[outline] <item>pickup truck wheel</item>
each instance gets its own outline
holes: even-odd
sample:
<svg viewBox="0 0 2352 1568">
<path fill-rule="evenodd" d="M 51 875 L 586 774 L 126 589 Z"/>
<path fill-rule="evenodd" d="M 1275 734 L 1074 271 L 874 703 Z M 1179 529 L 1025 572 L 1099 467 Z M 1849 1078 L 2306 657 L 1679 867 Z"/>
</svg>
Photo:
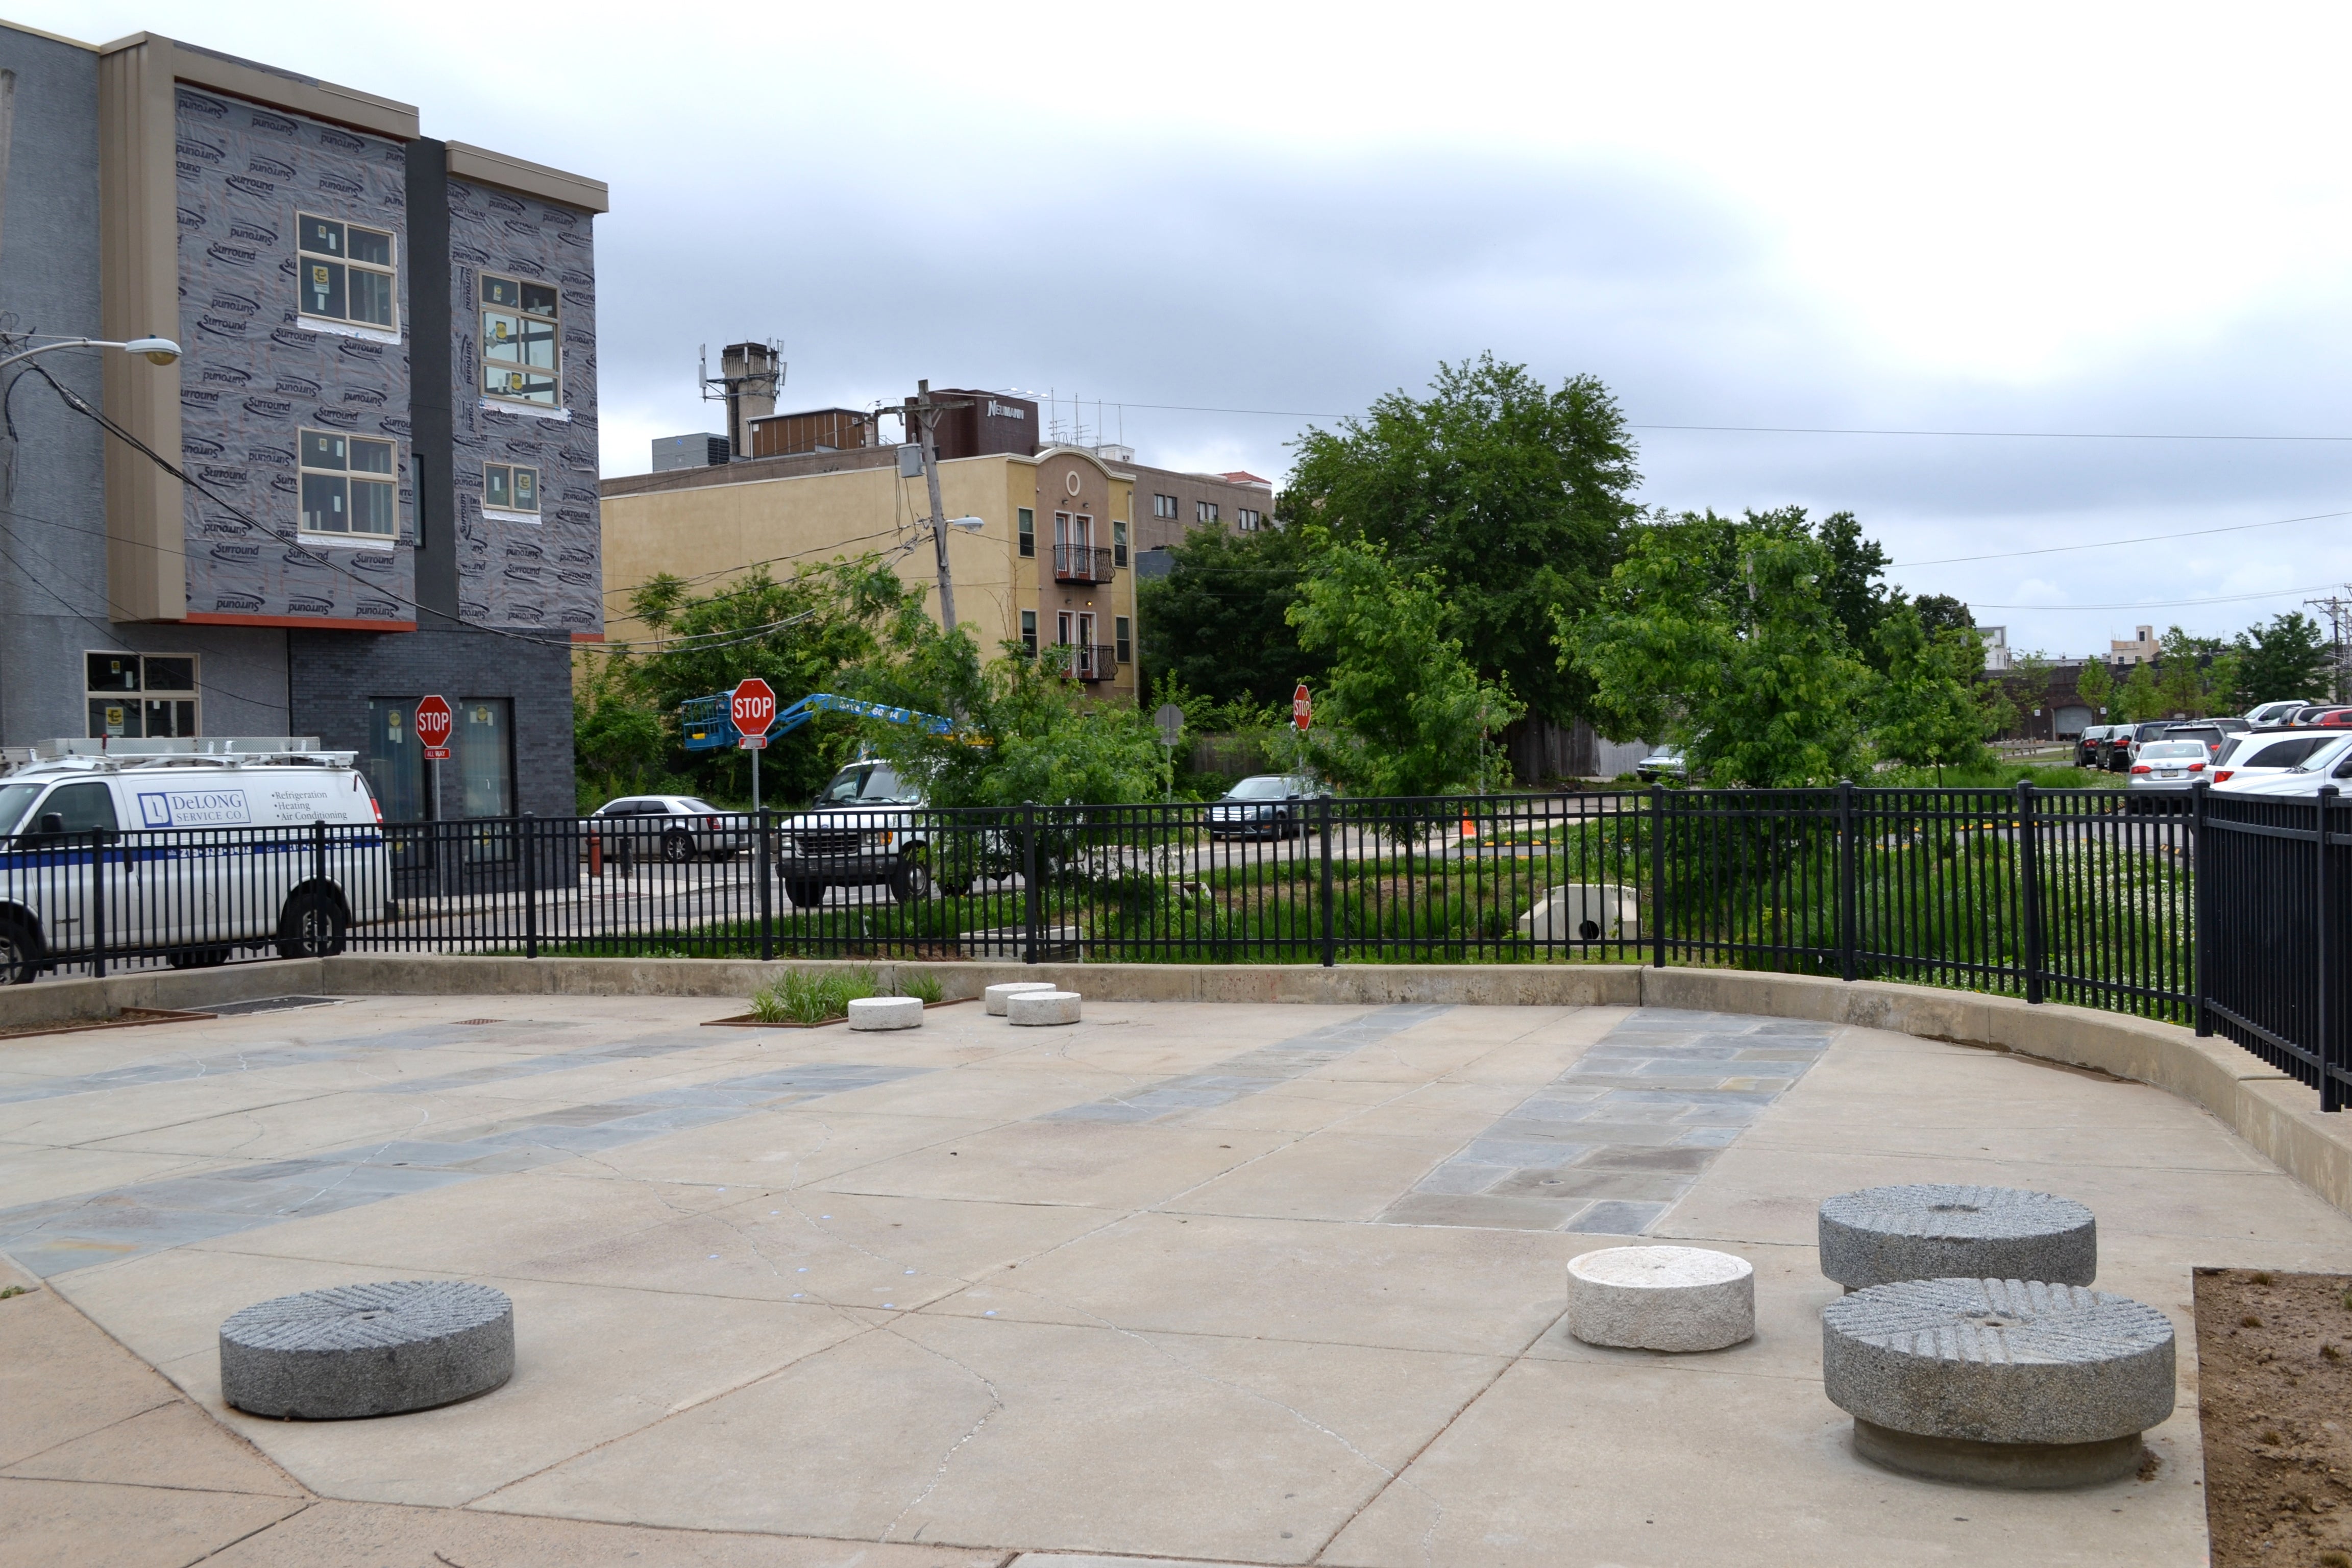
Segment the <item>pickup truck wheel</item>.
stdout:
<svg viewBox="0 0 2352 1568">
<path fill-rule="evenodd" d="M 932 890 L 932 877 L 927 859 L 919 856 L 910 856 L 904 859 L 891 876 L 889 886 L 894 900 L 902 904 L 919 902 L 929 899 Z"/>
<path fill-rule="evenodd" d="M 822 900 L 825 885 L 817 882 L 800 880 L 786 880 L 783 885 L 786 897 L 790 903 L 798 908 L 813 907 Z"/>
<path fill-rule="evenodd" d="M 40 943 L 32 930 L 21 920 L 0 921 L 0 984 L 19 984 L 32 983 L 40 970 Z"/>
<path fill-rule="evenodd" d="M 217 966 L 227 963 L 233 954 L 230 947 L 224 945 L 173 950 L 165 955 L 168 965 L 176 970 L 205 968 Z"/>
<path fill-rule="evenodd" d="M 687 864 L 694 858 L 694 843 L 691 836 L 684 831 L 671 830 L 664 835 L 662 841 L 662 858 L 670 864 Z"/>
<path fill-rule="evenodd" d="M 343 952 L 347 923 L 339 903 L 331 894 L 315 888 L 297 892 L 289 901 L 282 915 L 276 944 L 279 957 L 291 959 L 330 956 Z"/>
</svg>

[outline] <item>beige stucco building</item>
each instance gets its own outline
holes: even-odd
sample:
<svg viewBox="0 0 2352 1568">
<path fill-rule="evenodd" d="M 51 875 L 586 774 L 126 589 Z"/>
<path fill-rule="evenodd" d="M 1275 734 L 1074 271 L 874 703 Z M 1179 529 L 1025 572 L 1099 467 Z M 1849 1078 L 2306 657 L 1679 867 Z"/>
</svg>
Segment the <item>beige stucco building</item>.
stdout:
<svg viewBox="0 0 2352 1568">
<path fill-rule="evenodd" d="M 945 516 L 982 520 L 979 530 L 948 530 L 956 613 L 990 655 L 1010 641 L 1048 652 L 1061 647 L 1074 678 L 1105 700 L 1135 700 L 1135 474 L 1087 448 L 1048 446 L 1033 455 L 1005 452 L 941 460 L 939 470 Z M 628 613 L 628 593 L 665 571 L 708 593 L 764 563 L 782 579 L 803 563 L 879 552 L 908 583 L 925 585 L 937 616 L 936 560 L 928 530 L 929 497 L 922 478 L 901 478 L 895 448 L 877 447 L 748 460 L 602 481 L 602 513 L 609 639 L 625 643 L 648 634 Z"/>
</svg>

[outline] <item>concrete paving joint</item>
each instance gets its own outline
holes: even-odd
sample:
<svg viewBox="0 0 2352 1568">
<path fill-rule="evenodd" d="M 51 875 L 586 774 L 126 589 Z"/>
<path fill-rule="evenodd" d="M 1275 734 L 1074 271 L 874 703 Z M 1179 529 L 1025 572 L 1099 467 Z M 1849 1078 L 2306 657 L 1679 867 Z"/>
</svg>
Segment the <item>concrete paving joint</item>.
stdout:
<svg viewBox="0 0 2352 1568">
<path fill-rule="evenodd" d="M 331 1421 L 397 1414 L 446 1405 L 493 1390 L 507 1382 L 515 1368 L 513 1315 L 510 1298 L 495 1289 L 460 1281 L 412 1280 L 345 1286 L 281 1297 L 242 1309 L 225 1321 L 218 1333 L 224 1402 L 257 1415 Z"/>
<path fill-rule="evenodd" d="M 2030 1190 L 1976 1185 L 1929 1184 L 1876 1187 L 1834 1195 L 1819 1205 L 1818 1239 L 1822 1273 L 1853 1290 L 1909 1279 L 1956 1278 L 2030 1279 L 2086 1287 L 2096 1278 L 2096 1223 L 2090 1209 L 2073 1200 Z"/>
<path fill-rule="evenodd" d="M 2040 1281 L 1943 1279 L 1870 1287 L 1830 1304 L 1822 1313 L 1822 1384 L 1830 1400 L 1856 1418 L 1855 1451 L 1891 1468 L 1942 1479 L 2027 1489 L 2067 1487 L 2116 1479 L 2137 1467 L 2139 1435 L 2170 1416 L 2175 1396 L 2175 1340 L 2170 1321 L 2154 1308 L 2118 1295 Z"/>
<path fill-rule="evenodd" d="M 1577 1256 L 1568 1263 L 1568 1326 L 1574 1338 L 1593 1345 L 1679 1352 L 1715 1351 L 1740 1343 L 1755 1337 L 1754 1270 L 1747 1259 L 1728 1253 L 1696 1247 L 1654 1246 L 1606 1248 Z"/>
</svg>

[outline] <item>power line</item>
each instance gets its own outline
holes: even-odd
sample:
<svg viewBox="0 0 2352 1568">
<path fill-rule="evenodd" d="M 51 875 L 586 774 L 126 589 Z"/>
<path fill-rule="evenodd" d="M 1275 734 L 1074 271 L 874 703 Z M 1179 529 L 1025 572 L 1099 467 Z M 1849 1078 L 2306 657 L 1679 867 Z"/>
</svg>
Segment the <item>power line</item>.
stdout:
<svg viewBox="0 0 2352 1568">
<path fill-rule="evenodd" d="M 1891 563 L 1887 570 L 1901 570 L 1922 566 L 2012 559 L 2023 557 L 2269 528 L 2315 521 L 2334 520 L 2352 516 L 2352 511 L 2337 511 L 2252 523 L 2229 525 L 2154 535 L 1971 556 Z"/>
<path fill-rule="evenodd" d="M 2126 441 L 2352 443 L 2352 435 L 2239 434 L 1940 429 L 1885 427 L 1834 427 L 1645 422 L 1627 422 L 1623 428 L 1648 431 L 1898 437 Z M 1309 411 L 1148 404 L 1099 400 L 1112 403 L 1118 408 L 1326 420 L 1357 419 L 1358 415 Z"/>
<path fill-rule="evenodd" d="M 2130 610 L 2168 608 L 2236 603 L 2321 592 L 2330 588 L 2333 584 L 2323 584 L 2210 597 L 2130 603 L 2082 605 L 2025 604 L 1980 604 L 1974 600 L 1969 601 L 1972 608 L 2049 612 Z"/>
</svg>

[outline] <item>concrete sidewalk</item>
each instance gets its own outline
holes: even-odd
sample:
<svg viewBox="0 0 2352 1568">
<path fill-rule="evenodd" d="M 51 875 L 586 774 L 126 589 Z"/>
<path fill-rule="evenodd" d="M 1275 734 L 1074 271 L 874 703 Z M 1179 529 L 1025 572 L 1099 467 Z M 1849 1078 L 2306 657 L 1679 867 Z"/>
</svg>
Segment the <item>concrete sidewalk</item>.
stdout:
<svg viewBox="0 0 2352 1568">
<path fill-rule="evenodd" d="M 16 1041 L 0 1054 L 0 1244 L 38 1288 L 0 1305 L 10 1429 L 0 1455 L 0 1540 L 18 1561 L 294 1563 L 963 1563 L 1052 1552 L 1255 1563 L 1926 1563 L 1996 1552 L 2027 1563 L 2201 1563 L 2204 1546 L 2189 1300 L 2193 1265 L 2352 1268 L 2352 1224 L 2201 1112 L 2157 1089 L 1969 1048 L 1822 1024 L 1620 1008 L 1094 1004 L 1076 1028 L 1016 1031 L 971 1005 L 935 1010 L 912 1036 L 699 1027 L 727 999 L 534 996 L 357 999 L 299 1011 Z M 2101 1284 L 2163 1308 L 2181 1333 L 2182 1407 L 2150 1440 L 2164 1462 L 2150 1479 L 2065 1496 L 1978 1492 L 1898 1479 L 1855 1460 L 1821 1386 L 1813 1205 L 1846 1187 L 1927 1179 L 2039 1186 L 2088 1202 L 2101 1221 Z M 447 1409 L 361 1424 L 259 1421 L 219 1406 L 215 1332 L 230 1310 L 274 1294 L 362 1279 L 479 1279 L 515 1297 L 520 1365 L 505 1389 Z M 1728 1352 L 1682 1358 L 1591 1350 L 1559 1329 L 1566 1259 L 1638 1234 L 1727 1247 L 1757 1265 L 1759 1337 Z"/>
</svg>

